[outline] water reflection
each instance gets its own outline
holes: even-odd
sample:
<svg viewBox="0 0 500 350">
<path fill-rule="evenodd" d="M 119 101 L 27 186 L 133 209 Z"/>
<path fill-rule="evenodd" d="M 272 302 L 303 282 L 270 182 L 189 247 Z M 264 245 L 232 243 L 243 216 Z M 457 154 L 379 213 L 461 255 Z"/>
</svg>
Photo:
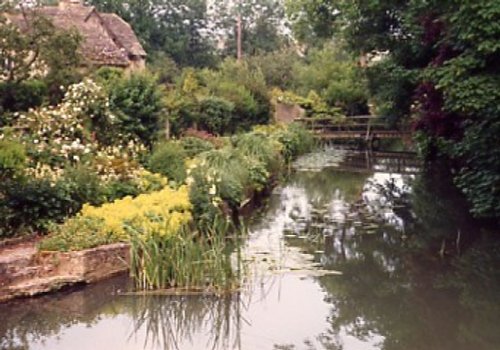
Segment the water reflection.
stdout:
<svg viewBox="0 0 500 350">
<path fill-rule="evenodd" d="M 412 172 L 394 173 L 378 165 L 393 163 L 379 159 L 368 170 L 353 172 L 354 159 L 361 159 L 360 155 L 343 151 L 339 153 L 326 149 L 313 158 L 313 166 L 303 159 L 285 186 L 276 190 L 269 200 L 267 209 L 251 223 L 251 234 L 242 251 L 251 271 L 248 283 L 240 293 L 218 298 L 210 296 L 140 296 L 122 295 L 130 288 L 129 281 L 123 277 L 75 291 L 31 300 L 23 300 L 0 306 L 0 349 L 7 349 L 213 349 L 228 349 L 443 350 L 491 350 L 500 348 L 500 300 L 500 244 L 486 239 L 470 240 L 476 226 L 463 214 L 460 202 L 443 181 L 437 185 L 427 174 L 420 176 Z M 457 255 L 456 232 L 461 231 L 464 237 Z M 445 239 L 444 260 L 438 253 Z M 336 274 L 318 273 L 324 269 L 341 272 Z M 328 158 L 326 169 L 321 162 L 323 156 Z"/>
</svg>

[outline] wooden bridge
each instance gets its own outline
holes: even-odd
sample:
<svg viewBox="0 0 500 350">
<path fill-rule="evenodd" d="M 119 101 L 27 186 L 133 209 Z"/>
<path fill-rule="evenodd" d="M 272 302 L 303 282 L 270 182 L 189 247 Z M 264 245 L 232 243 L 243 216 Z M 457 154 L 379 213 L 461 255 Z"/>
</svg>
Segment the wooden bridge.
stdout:
<svg viewBox="0 0 500 350">
<path fill-rule="evenodd" d="M 411 130 L 404 130 L 390 129 L 384 124 L 380 122 L 380 118 L 376 116 L 367 115 L 365 116 L 358 116 L 346 117 L 340 121 L 334 118 L 300 118 L 295 120 L 306 126 L 306 128 L 313 132 L 316 138 L 324 140 L 357 140 L 365 142 L 368 146 L 372 147 L 382 139 L 407 139 L 411 137 Z"/>
</svg>

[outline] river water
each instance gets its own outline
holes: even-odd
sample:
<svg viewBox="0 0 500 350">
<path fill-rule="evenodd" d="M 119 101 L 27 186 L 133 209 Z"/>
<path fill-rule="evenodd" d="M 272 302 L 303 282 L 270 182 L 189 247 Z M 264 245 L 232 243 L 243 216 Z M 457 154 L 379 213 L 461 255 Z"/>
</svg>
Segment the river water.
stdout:
<svg viewBox="0 0 500 350">
<path fill-rule="evenodd" d="M 247 276 L 241 292 L 225 296 L 127 296 L 122 293 L 133 287 L 125 275 L 94 285 L 43 297 L 0 305 L 0 349 L 100 350 L 109 349 L 217 349 L 270 350 L 313 349 L 372 350 L 479 350 L 500 349 L 500 244 L 490 241 L 488 231 L 483 231 L 463 213 L 463 208 L 451 189 L 428 174 L 420 174 L 420 166 L 410 154 L 356 152 L 326 148 L 297 160 L 294 173 L 275 190 L 260 210 L 253 214 L 248 223 L 249 235 L 241 250 Z"/>
</svg>

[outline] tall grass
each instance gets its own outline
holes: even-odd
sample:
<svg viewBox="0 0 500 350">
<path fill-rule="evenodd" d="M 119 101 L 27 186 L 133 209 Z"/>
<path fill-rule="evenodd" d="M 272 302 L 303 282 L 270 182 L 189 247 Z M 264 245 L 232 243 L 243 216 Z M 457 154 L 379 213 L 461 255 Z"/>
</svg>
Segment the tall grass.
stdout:
<svg viewBox="0 0 500 350">
<path fill-rule="evenodd" d="M 204 292 L 208 291 L 216 293 L 231 291 L 239 288 L 241 265 L 239 259 L 233 262 L 231 258 L 232 250 L 227 239 L 231 226 L 227 221 L 217 219 L 209 229 L 205 228 L 203 234 L 184 226 L 178 234 L 162 235 L 161 232 L 145 235 L 138 232 L 131 232 L 131 274 L 136 283 L 136 287 L 141 290 L 166 289 L 176 288 L 186 291 Z"/>
</svg>

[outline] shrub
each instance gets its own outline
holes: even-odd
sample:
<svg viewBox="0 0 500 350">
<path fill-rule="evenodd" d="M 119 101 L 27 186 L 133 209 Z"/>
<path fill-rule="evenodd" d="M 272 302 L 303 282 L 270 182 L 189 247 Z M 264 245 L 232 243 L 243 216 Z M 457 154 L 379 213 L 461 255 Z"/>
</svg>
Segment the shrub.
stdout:
<svg viewBox="0 0 500 350">
<path fill-rule="evenodd" d="M 250 159 L 263 162 L 265 168 L 272 171 L 276 171 L 279 169 L 281 157 L 280 152 L 281 145 L 275 140 L 268 137 L 263 133 L 252 132 L 250 133 L 242 134 L 236 138 L 235 146 L 242 155 Z"/>
<path fill-rule="evenodd" d="M 199 111 L 199 115 L 197 119 L 199 124 L 199 127 L 212 133 L 221 135 L 228 131 L 232 118 L 232 114 L 235 106 L 230 102 L 222 98 L 214 97 L 208 97 L 200 101 Z"/>
<path fill-rule="evenodd" d="M 209 151 L 214 149 L 214 145 L 212 143 L 201 138 L 189 136 L 188 137 L 184 137 L 179 141 L 184 150 L 187 157 L 192 158 L 203 152 Z"/>
<path fill-rule="evenodd" d="M 158 173 L 165 176 L 169 179 L 174 181 L 177 183 L 182 183 L 186 177 L 186 171 L 185 164 L 186 154 L 181 144 L 171 141 L 158 145 L 149 159 L 148 164 L 148 169 L 154 173 Z"/>
<path fill-rule="evenodd" d="M 0 206 L 8 215 L 1 217 L 0 230 L 4 229 L 4 234 L 12 235 L 29 232 L 46 233 L 51 222 L 61 222 L 68 216 L 76 213 L 82 204 L 71 197 L 71 185 L 63 180 L 55 182 L 49 179 L 43 179 L 30 179 L 29 181 L 25 179 L 14 181 L 5 181 L 0 185 L 3 198 L 0 198 Z"/>
<path fill-rule="evenodd" d="M 162 100 L 162 91 L 154 76 L 147 74 L 134 74 L 129 77 L 122 78 L 117 83 L 110 87 L 109 96 L 111 109 L 118 116 L 118 121 L 121 132 L 131 138 L 137 138 L 146 145 L 151 146 L 156 138 L 159 125 L 159 115 L 163 107 Z"/>
<path fill-rule="evenodd" d="M 206 71 L 202 79 L 208 89 L 213 95 L 224 98 L 234 104 L 233 130 L 242 129 L 246 129 L 254 125 L 268 123 L 271 112 L 271 104 L 265 79 L 262 73 L 258 67 L 253 67 L 245 62 L 238 62 L 232 59 L 226 59 L 219 67 L 217 71 Z"/>
<path fill-rule="evenodd" d="M 91 80 L 87 80 L 69 87 L 63 100 L 58 106 L 34 110 L 19 116 L 17 126 L 22 132 L 22 140 L 27 146 L 31 156 L 35 162 L 39 162 L 53 166 L 63 166 L 69 163 L 76 163 L 98 150 L 100 145 L 98 141 L 113 139 L 113 117 L 107 108 L 108 100 L 102 88 Z"/>
<path fill-rule="evenodd" d="M 21 144 L 15 141 L 10 140 L 6 139 L 2 139 L 0 142 L 0 181 L 4 181 L 9 177 L 15 176 L 17 174 L 21 173 L 25 166 L 27 161 L 25 147 Z"/>
<path fill-rule="evenodd" d="M 20 83 L 10 82 L 0 82 L 0 115 L 8 111 L 14 112 L 23 111 L 40 106 L 44 101 L 48 93 L 47 86 L 43 81 L 37 80 L 28 80 Z"/>
<path fill-rule="evenodd" d="M 284 129 L 275 133 L 274 136 L 282 145 L 283 148 L 281 152 L 286 162 L 289 162 L 299 155 L 307 152 L 311 150 L 314 144 L 314 139 L 312 134 L 306 130 L 303 126 L 296 124 L 290 124 L 287 129 Z"/>
<path fill-rule="evenodd" d="M 62 252 L 83 250 L 117 242 L 121 239 L 112 232 L 103 232 L 102 228 L 104 223 L 103 219 L 87 218 L 80 218 L 67 221 L 63 226 L 51 225 L 53 234 L 49 237 L 41 241 L 38 248 L 43 251 L 62 251 Z"/>
<path fill-rule="evenodd" d="M 250 66 L 259 68 L 262 72 L 268 86 L 273 87 L 278 87 L 282 89 L 288 89 L 293 86 L 295 79 L 293 68 L 298 62 L 300 58 L 295 48 L 282 50 L 250 57 L 248 59 Z"/>
<path fill-rule="evenodd" d="M 294 90 L 301 95 L 305 96 L 311 91 L 315 91 L 331 106 L 340 107 L 343 111 L 343 113 L 349 115 L 368 112 L 367 103 L 367 90 L 365 80 L 357 66 L 356 62 L 343 52 L 331 45 L 320 49 L 314 49 L 308 56 L 306 61 L 298 63 L 294 66 L 293 73 L 295 77 L 295 83 Z"/>
<path fill-rule="evenodd" d="M 123 70 L 118 68 L 106 67 L 100 67 L 93 75 L 96 81 L 107 89 L 108 91 L 113 88 L 114 85 L 120 82 L 123 77 Z"/>
</svg>

